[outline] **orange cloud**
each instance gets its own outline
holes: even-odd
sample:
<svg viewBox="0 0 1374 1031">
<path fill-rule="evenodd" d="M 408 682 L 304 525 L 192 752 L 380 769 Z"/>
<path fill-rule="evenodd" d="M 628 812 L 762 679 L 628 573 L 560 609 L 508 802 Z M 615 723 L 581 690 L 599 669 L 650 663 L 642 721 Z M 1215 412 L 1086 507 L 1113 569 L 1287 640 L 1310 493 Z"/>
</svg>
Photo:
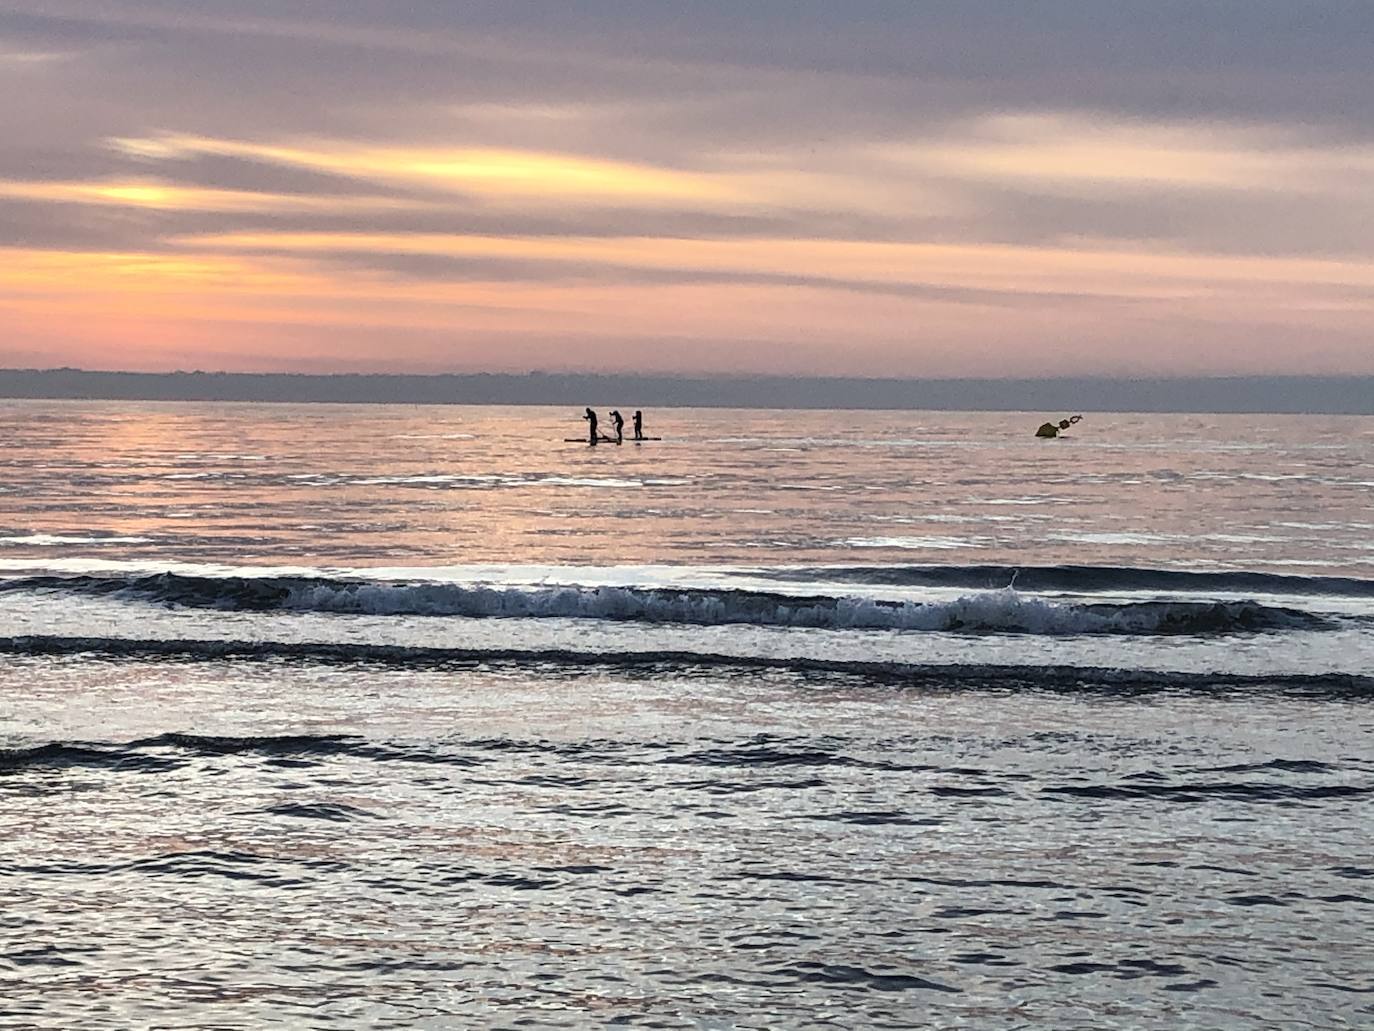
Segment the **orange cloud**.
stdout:
<svg viewBox="0 0 1374 1031">
<path fill-rule="evenodd" d="M 335 251 L 389 252 L 477 258 L 536 259 L 657 269 L 785 276 L 819 276 L 894 286 L 905 284 L 1040 293 L 1075 293 L 1164 298 L 1227 285 L 1292 283 L 1323 286 L 1374 287 L 1374 265 L 1330 260 L 1222 255 L 1086 246 L 1080 249 L 983 245 L 914 244 L 815 240 L 696 240 L 645 238 L 521 238 L 435 234 L 280 233 L 229 233 L 186 237 L 180 243 L 198 250 L 235 252 L 261 250 L 305 255 Z"/>
<path fill-rule="evenodd" d="M 728 183 L 717 177 L 638 164 L 560 154 L 492 148 L 391 147 L 325 141 L 271 144 L 171 134 L 147 139 L 114 139 L 110 144 L 125 153 L 151 159 L 206 154 L 254 159 L 333 174 L 475 194 L 488 198 L 552 199 L 572 197 L 628 203 L 673 200 L 743 200 Z"/>
<path fill-rule="evenodd" d="M 176 211 L 233 212 L 326 212 L 367 210 L 376 211 L 415 209 L 423 206 L 409 200 L 381 197 L 353 197 L 296 195 L 188 187 L 148 180 L 103 180 L 80 182 L 34 182 L 0 181 L 0 197 L 62 203 L 94 204 L 128 208 Z"/>
<path fill-rule="evenodd" d="M 205 238 L 197 251 L 178 254 L 70 253 L 0 249 L 1 310 L 15 350 L 31 349 L 34 342 L 60 343 L 78 358 L 105 340 L 115 358 L 95 364 L 261 368 L 330 367 L 331 357 L 372 368 L 527 368 L 533 364 L 588 368 L 722 369 L 987 375 L 1106 371 L 1123 365 L 1141 370 L 1224 371 L 1226 355 L 1199 352 L 1183 332 L 1160 339 L 1161 325 L 1207 325 L 1217 332 L 1240 333 L 1245 326 L 1348 332 L 1368 316 L 1349 300 L 1374 285 L 1374 269 L 1338 263 L 1031 249 L 773 242 L 563 241 L 428 237 L 418 242 L 435 249 L 588 258 L 582 247 L 607 260 L 718 270 L 722 278 L 711 282 L 533 281 L 495 277 L 485 281 L 411 280 L 315 264 L 313 249 L 323 245 L 392 246 L 394 239 L 324 236 L 265 238 L 299 246 L 284 256 L 253 253 L 264 238 Z M 900 290 L 861 296 L 816 282 L 731 281 L 733 268 L 886 277 L 895 285 L 927 276 L 950 285 L 1015 291 L 1016 307 Z M 666 349 L 630 341 L 674 340 Z M 1117 346 L 1100 343 L 1108 327 Z"/>
<path fill-rule="evenodd" d="M 346 334 L 373 334 L 377 368 L 391 361 L 470 367 L 523 365 L 557 341 L 578 341 L 568 361 L 588 367 L 646 366 L 623 342 L 675 336 L 693 345 L 676 353 L 677 368 L 694 369 L 696 351 L 730 367 L 767 368 L 805 354 L 806 369 L 893 371 L 910 359 L 941 363 L 938 372 L 1064 371 L 1102 360 L 1098 340 L 1110 339 L 1133 352 L 1163 325 L 1206 325 L 1217 339 L 1227 325 L 1327 328 L 1346 334 L 1368 317 L 1374 265 L 1363 261 L 1197 251 L 1170 244 L 1069 238 L 1054 246 L 979 242 L 966 223 L 945 242 L 794 237 L 626 236 L 550 236 L 388 231 L 388 224 L 424 225 L 430 211 L 449 214 L 460 196 L 468 212 L 507 215 L 579 209 L 594 220 L 600 212 L 750 214 L 786 208 L 893 220 L 936 212 L 976 215 L 976 183 L 1028 183 L 1046 191 L 1259 188 L 1262 166 L 1314 189 L 1335 172 L 1374 161 L 1369 154 L 1305 148 L 1268 132 L 1102 122 L 1087 116 L 1025 115 L 982 119 L 949 138 L 850 150 L 810 161 L 785 154 L 715 154 L 704 171 L 510 148 L 397 146 L 317 140 L 263 143 L 177 133 L 111 140 L 108 145 L 151 166 L 198 156 L 236 158 L 349 178 L 358 192 L 344 197 L 204 188 L 148 176 L 84 181 L 0 181 L 0 198 L 178 213 L 250 213 L 283 216 L 249 221 L 283 228 L 155 236 L 121 250 L 67 252 L 0 248 L 0 307 L 34 339 L 76 334 L 165 350 L 199 339 L 277 341 L 295 355 L 322 354 Z M 374 232 L 306 232 L 291 226 L 327 224 L 285 215 L 371 213 Z M 62 328 L 41 328 L 43 312 L 62 311 Z M 1052 346 L 1054 365 L 1018 348 Z M 1202 360 L 1186 350 L 1171 356 L 1180 369 Z M 169 220 L 128 219 L 154 233 Z M 391 210 L 424 216 L 389 222 Z"/>
</svg>

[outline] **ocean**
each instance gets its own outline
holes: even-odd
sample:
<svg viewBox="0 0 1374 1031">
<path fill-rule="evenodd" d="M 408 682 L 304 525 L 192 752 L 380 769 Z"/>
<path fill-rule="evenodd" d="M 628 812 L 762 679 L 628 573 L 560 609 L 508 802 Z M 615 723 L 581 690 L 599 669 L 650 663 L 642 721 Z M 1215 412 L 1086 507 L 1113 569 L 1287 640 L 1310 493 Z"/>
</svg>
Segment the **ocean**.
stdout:
<svg viewBox="0 0 1374 1031">
<path fill-rule="evenodd" d="M 1049 413 L 646 410 L 647 443 L 581 445 L 580 409 L 0 401 L 0 1028 L 166 1028 L 1359 1028 L 1374 1024 L 1374 418 L 1087 414 L 1060 440 L 1032 437 Z"/>
</svg>

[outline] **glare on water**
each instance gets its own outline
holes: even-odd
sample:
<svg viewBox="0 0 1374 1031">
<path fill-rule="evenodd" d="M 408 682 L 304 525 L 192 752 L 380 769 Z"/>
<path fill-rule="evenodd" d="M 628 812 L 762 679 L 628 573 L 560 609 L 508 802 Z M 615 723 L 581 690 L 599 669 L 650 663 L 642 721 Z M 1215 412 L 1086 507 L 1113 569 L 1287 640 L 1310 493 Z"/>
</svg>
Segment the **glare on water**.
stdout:
<svg viewBox="0 0 1374 1031">
<path fill-rule="evenodd" d="M 1353 417 L 1090 414 L 1059 440 L 1034 439 L 1039 413 L 817 412 L 666 409 L 646 412 L 646 431 L 664 440 L 592 447 L 563 440 L 580 432 L 579 411 L 543 408 L 142 404 L 10 401 L 0 406 L 4 492 L 0 494 L 0 558 L 79 556 L 252 564 L 437 565 L 516 562 L 535 565 L 868 563 L 1073 564 L 1256 569 L 1360 576 L 1374 570 L 1374 419 Z"/>
</svg>

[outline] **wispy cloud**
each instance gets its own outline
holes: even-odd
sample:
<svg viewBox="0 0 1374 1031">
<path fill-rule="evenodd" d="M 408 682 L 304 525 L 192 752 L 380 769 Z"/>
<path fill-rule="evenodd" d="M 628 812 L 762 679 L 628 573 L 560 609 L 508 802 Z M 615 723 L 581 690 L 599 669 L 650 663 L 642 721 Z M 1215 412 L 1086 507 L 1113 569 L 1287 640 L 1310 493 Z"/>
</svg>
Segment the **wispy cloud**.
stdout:
<svg viewBox="0 0 1374 1031">
<path fill-rule="evenodd" d="M 1333 146 L 1329 141 L 1304 142 L 1295 128 L 1214 123 L 1126 121 L 1090 112 L 1038 112 L 992 115 L 977 119 L 952 138 L 880 149 L 882 153 L 909 166 L 971 180 L 1028 183 L 1049 190 L 1115 192 L 1173 188 L 1293 194 L 1337 191 L 1352 194 L 1363 176 L 1374 172 L 1374 144 Z"/>
<path fill-rule="evenodd" d="M 380 182 L 422 186 L 497 200 L 510 197 L 525 204 L 543 201 L 552 204 L 581 199 L 629 203 L 681 200 L 744 201 L 724 183 L 707 175 L 685 173 L 651 166 L 562 154 L 474 147 L 454 148 L 380 146 L 354 142 L 303 141 L 293 144 L 269 144 L 171 134 L 151 139 L 122 139 L 110 141 L 117 148 L 140 158 L 181 157 L 204 154 L 251 159 Z"/>
</svg>

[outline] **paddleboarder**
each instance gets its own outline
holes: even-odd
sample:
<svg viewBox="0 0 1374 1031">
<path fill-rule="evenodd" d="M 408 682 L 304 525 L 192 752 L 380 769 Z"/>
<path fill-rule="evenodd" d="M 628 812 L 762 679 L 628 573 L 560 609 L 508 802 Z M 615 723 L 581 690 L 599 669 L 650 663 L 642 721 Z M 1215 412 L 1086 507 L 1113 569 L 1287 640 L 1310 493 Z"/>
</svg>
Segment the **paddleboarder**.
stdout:
<svg viewBox="0 0 1374 1031">
<path fill-rule="evenodd" d="M 615 441 L 618 445 L 623 443 L 623 431 L 624 419 L 617 409 L 610 412 L 611 423 L 615 431 Z"/>
<path fill-rule="evenodd" d="M 589 444 L 594 445 L 598 444 L 598 419 L 596 414 L 590 407 L 586 407 L 583 418 L 589 422 Z"/>
</svg>

